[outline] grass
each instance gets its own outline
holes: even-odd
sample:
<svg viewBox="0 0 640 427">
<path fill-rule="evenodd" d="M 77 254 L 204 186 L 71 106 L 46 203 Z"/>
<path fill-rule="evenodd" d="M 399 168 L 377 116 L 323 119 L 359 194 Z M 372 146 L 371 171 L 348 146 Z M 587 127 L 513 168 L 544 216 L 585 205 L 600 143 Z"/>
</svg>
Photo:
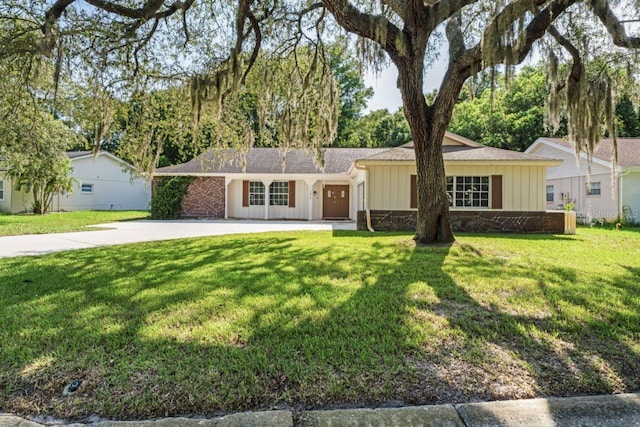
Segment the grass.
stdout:
<svg viewBox="0 0 640 427">
<path fill-rule="evenodd" d="M 0 260 L 0 410 L 24 414 L 47 414 L 79 420 L 92 414 L 103 417 L 127 419 L 173 415 L 211 415 L 240 410 L 438 403 L 636 391 L 640 389 L 640 232 L 581 228 L 577 236 L 461 235 L 451 247 L 416 248 L 408 234 L 341 232 L 310 232 L 218 237 L 149 243 Z M 76 378 L 84 381 L 77 394 L 63 397 L 63 386 Z"/>
<path fill-rule="evenodd" d="M 88 225 L 127 220 L 148 218 L 148 212 L 142 211 L 75 211 L 73 212 L 52 213 L 44 215 L 21 214 L 15 215 L 11 215 L 0 213 L 0 236 L 4 236 L 30 234 L 41 234 L 91 230 Z"/>
</svg>

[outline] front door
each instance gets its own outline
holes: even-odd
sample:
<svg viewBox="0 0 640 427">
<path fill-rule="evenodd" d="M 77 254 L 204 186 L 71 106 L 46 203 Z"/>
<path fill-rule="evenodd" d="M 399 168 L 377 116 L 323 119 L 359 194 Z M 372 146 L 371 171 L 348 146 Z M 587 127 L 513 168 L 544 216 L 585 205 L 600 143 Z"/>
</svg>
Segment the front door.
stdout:
<svg viewBox="0 0 640 427">
<path fill-rule="evenodd" d="M 349 185 L 325 185 L 324 189 L 323 206 L 323 219 L 349 219 Z"/>
</svg>

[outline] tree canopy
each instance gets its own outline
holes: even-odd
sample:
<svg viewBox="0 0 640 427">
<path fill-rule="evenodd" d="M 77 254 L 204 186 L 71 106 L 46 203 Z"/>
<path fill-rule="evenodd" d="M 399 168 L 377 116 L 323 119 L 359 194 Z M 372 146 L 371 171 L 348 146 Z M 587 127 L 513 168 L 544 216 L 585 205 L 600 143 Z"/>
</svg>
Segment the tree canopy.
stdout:
<svg viewBox="0 0 640 427">
<path fill-rule="evenodd" d="M 417 241 L 423 243 L 453 241 L 446 190 L 441 144 L 456 103 L 467 80 L 482 71 L 502 66 L 509 68 L 522 62 L 535 47 L 550 57 L 551 95 L 549 105 L 551 123 L 559 125 L 562 112 L 566 113 L 568 133 L 577 150 L 591 152 L 606 126 L 615 138 L 614 111 L 615 89 L 623 77 L 609 72 L 608 63 L 626 64 L 631 74 L 637 73 L 638 63 L 630 52 L 640 48 L 637 25 L 639 0 L 381 0 L 323 0 L 316 2 L 296 0 L 241 0 L 237 2 L 181 0 L 172 1 L 54 0 L 45 3 L 26 0 L 6 0 L 0 7 L 0 24 L 7 35 L 1 39 L 1 59 L 48 56 L 55 65 L 56 83 L 61 76 L 94 84 L 92 93 L 100 99 L 94 120 L 96 146 L 102 143 L 109 132 L 115 112 L 111 101 L 161 89 L 189 87 L 194 127 L 203 126 L 215 129 L 240 117 L 234 115 L 244 87 L 253 82 L 262 88 L 255 107 L 259 132 L 253 136 L 249 123 L 223 136 L 249 148 L 257 139 L 278 141 L 285 150 L 289 147 L 306 147 L 319 155 L 336 135 L 339 113 L 338 87 L 326 45 L 340 40 L 353 44 L 360 62 L 376 68 L 387 58 L 399 69 L 398 83 L 416 154 L 418 201 Z M 427 103 L 424 95 L 425 65 L 446 48 L 447 72 L 431 103 Z M 139 146 L 138 152 L 157 156 L 157 150 L 146 150 L 152 128 L 133 138 Z M 558 58 L 572 61 L 567 71 L 557 67 Z M 594 52 L 611 52 L 607 59 L 594 61 Z"/>
</svg>

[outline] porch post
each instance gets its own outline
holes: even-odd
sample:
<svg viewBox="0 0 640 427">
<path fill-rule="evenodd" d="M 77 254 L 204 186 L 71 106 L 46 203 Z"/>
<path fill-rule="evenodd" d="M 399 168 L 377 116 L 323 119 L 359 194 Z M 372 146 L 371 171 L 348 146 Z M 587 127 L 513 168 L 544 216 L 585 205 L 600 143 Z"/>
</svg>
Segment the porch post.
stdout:
<svg viewBox="0 0 640 427">
<path fill-rule="evenodd" d="M 313 187 L 317 181 L 318 180 L 312 179 L 305 179 L 305 182 L 308 187 L 309 196 L 308 219 L 310 221 L 314 220 L 313 219 L 314 202 L 315 198 L 314 191 Z"/>
<path fill-rule="evenodd" d="M 265 190 L 265 206 L 264 219 L 267 220 L 269 219 L 270 195 L 270 184 L 274 181 L 271 179 L 267 180 L 263 179 L 260 181 L 263 183 Z"/>
<path fill-rule="evenodd" d="M 228 220 L 228 204 L 229 186 L 232 180 L 229 177 L 225 176 L 225 188 L 224 209 L 224 218 Z"/>
</svg>

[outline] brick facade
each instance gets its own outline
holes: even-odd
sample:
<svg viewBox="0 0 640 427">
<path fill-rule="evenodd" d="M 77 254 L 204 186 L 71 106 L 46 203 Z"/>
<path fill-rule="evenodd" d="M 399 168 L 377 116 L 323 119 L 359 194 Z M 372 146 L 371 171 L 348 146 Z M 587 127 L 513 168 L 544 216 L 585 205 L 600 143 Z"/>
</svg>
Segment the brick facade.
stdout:
<svg viewBox="0 0 640 427">
<path fill-rule="evenodd" d="M 224 218 L 225 212 L 225 179 L 222 177 L 198 177 L 191 183 L 183 200 L 180 215 L 181 217 L 200 218 Z"/>
<path fill-rule="evenodd" d="M 487 211 L 450 211 L 453 230 L 457 232 L 517 233 L 534 233 L 561 234 L 565 232 L 564 211 L 536 212 Z M 416 227 L 417 211 L 371 211 L 371 226 L 378 231 L 414 231 Z M 358 211 L 357 226 L 359 230 L 367 230 L 365 211 Z"/>
</svg>

